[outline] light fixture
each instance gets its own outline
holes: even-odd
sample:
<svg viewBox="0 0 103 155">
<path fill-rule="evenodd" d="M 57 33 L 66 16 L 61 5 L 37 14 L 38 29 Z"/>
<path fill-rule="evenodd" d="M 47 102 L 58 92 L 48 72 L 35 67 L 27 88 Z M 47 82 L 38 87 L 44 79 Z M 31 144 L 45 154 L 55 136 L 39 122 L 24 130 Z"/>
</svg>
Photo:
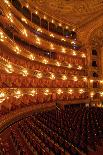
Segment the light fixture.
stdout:
<svg viewBox="0 0 103 155">
<path fill-rule="evenodd" d="M 30 54 L 29 57 L 29 59 L 33 60 L 31 61 L 35 60 L 35 56 L 32 54 Z"/>
<path fill-rule="evenodd" d="M 61 63 L 57 61 L 56 60 L 56 65 L 59 66 L 61 66 Z"/>
<path fill-rule="evenodd" d="M 59 94 L 59 96 L 62 92 L 63 93 L 62 89 L 58 88 L 60 89 L 57 89 L 57 94 Z"/>
<path fill-rule="evenodd" d="M 45 89 L 44 91 L 44 95 L 49 95 L 49 89 Z"/>
<path fill-rule="evenodd" d="M 73 90 L 71 89 L 69 89 L 68 92 L 69 94 L 73 94 Z"/>
<path fill-rule="evenodd" d="M 6 98 L 6 94 L 4 92 L 0 92 L 0 103 L 2 103 Z"/>
<path fill-rule="evenodd" d="M 65 75 L 63 75 L 62 78 L 62 80 L 67 80 L 67 76 Z"/>
<path fill-rule="evenodd" d="M 82 53 L 81 55 L 84 59 L 86 57 L 85 53 Z"/>
<path fill-rule="evenodd" d="M 40 27 L 39 29 L 38 27 L 37 32 L 41 32 L 42 34 L 42 31 Z"/>
<path fill-rule="evenodd" d="M 72 65 L 70 64 L 68 64 L 68 68 L 72 68 Z"/>
<path fill-rule="evenodd" d="M 21 51 L 20 48 L 17 46 L 16 47 L 15 45 L 14 50 L 18 55 Z"/>
<path fill-rule="evenodd" d="M 77 81 L 78 79 L 75 75 L 73 78 L 74 81 Z"/>
<path fill-rule="evenodd" d="M 38 72 L 36 75 L 37 78 L 42 78 L 42 76 L 43 76 L 41 72 Z"/>
<path fill-rule="evenodd" d="M 27 24 L 27 20 L 26 19 L 22 17 L 21 20 Z"/>
<path fill-rule="evenodd" d="M 54 35 L 53 34 L 49 34 L 51 35 L 49 36 L 54 38 Z"/>
<path fill-rule="evenodd" d="M 77 68 L 79 70 L 83 69 L 81 68 L 83 67 L 79 65 Z"/>
<path fill-rule="evenodd" d="M 37 94 L 37 91 L 34 89 L 30 91 L 29 95 L 33 96 Z"/>
<path fill-rule="evenodd" d="M 5 65 L 7 66 L 5 68 L 6 72 L 11 73 L 15 72 L 14 71 L 13 66 L 9 63 Z"/>
<path fill-rule="evenodd" d="M 11 13 L 8 13 L 7 18 L 11 21 L 9 22 L 13 22 L 13 18 Z"/>
<path fill-rule="evenodd" d="M 54 73 L 50 73 L 50 79 L 53 80 L 55 79 L 55 77 Z"/>
<path fill-rule="evenodd" d="M 14 93 L 14 97 L 19 98 L 22 96 L 23 96 L 23 95 L 20 90 L 16 90 Z"/>
<path fill-rule="evenodd" d="M 79 89 L 79 93 L 82 94 L 84 93 L 84 90 L 83 89 Z"/>
<path fill-rule="evenodd" d="M 26 36 L 27 38 L 28 35 L 26 29 L 23 29 L 22 34 Z"/>
<path fill-rule="evenodd" d="M 24 76 L 28 76 L 28 72 L 27 69 L 23 69 L 22 72 L 23 77 Z"/>
<path fill-rule="evenodd" d="M 47 59 L 43 59 L 42 63 L 43 62 L 45 64 L 49 63 L 48 62 L 48 60 Z"/>
</svg>

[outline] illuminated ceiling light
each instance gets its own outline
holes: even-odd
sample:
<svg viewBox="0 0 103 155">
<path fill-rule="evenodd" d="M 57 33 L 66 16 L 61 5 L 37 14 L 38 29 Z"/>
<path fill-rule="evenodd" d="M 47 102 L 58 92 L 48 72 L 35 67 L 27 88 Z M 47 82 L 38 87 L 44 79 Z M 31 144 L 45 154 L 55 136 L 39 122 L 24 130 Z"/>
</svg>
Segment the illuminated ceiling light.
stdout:
<svg viewBox="0 0 103 155">
<path fill-rule="evenodd" d="M 55 49 L 53 44 L 50 44 L 50 47 L 53 51 Z"/>
<path fill-rule="evenodd" d="M 73 50 L 72 54 L 74 55 L 72 56 L 76 56 L 77 55 L 76 51 Z"/>
<path fill-rule="evenodd" d="M 84 59 L 86 56 L 83 52 L 81 55 Z"/>
<path fill-rule="evenodd" d="M 79 93 L 82 94 L 84 93 L 84 90 L 83 89 L 79 89 Z"/>
<path fill-rule="evenodd" d="M 70 64 L 68 64 L 68 68 L 72 68 L 72 65 Z"/>
<path fill-rule="evenodd" d="M 69 94 L 73 94 L 73 90 L 71 89 L 69 89 L 68 92 Z"/>
<path fill-rule="evenodd" d="M 41 32 L 42 34 L 42 31 L 40 27 L 39 29 L 38 27 L 37 32 Z"/>
<path fill-rule="evenodd" d="M 66 53 L 66 49 L 64 48 L 62 48 L 62 53 Z"/>
<path fill-rule="evenodd" d="M 22 17 L 21 20 L 27 24 L 27 20 L 26 19 Z"/>
<path fill-rule="evenodd" d="M 66 30 L 67 29 L 70 27 L 66 26 Z"/>
<path fill-rule="evenodd" d="M 50 79 L 53 80 L 55 79 L 55 75 L 52 73 L 51 72 Z"/>
<path fill-rule="evenodd" d="M 27 38 L 28 35 L 26 29 L 23 29 L 22 34 L 26 36 Z"/>
<path fill-rule="evenodd" d="M 49 61 L 45 59 L 44 58 L 42 62 L 45 64 L 49 63 L 47 62 Z"/>
<path fill-rule="evenodd" d="M 75 75 L 73 78 L 74 81 L 77 81 L 78 79 Z"/>
<path fill-rule="evenodd" d="M 11 21 L 9 22 L 13 22 L 13 18 L 11 13 L 8 13 L 7 18 Z"/>
<path fill-rule="evenodd" d="M 28 71 L 25 69 L 22 70 L 22 75 L 24 76 L 28 76 Z"/>
<path fill-rule="evenodd" d="M 51 35 L 49 36 L 54 38 L 54 35 L 53 34 L 49 34 Z"/>
<path fill-rule="evenodd" d="M 35 60 L 35 56 L 32 54 L 30 54 L 29 59 L 33 60 L 31 61 Z"/>
<path fill-rule="evenodd" d="M 30 91 L 29 95 L 33 96 L 37 94 L 37 91 L 34 89 Z"/>
<path fill-rule="evenodd" d="M 18 90 L 14 92 L 14 97 L 19 98 L 22 96 L 23 96 L 23 95 L 20 90 Z"/>
<path fill-rule="evenodd" d="M 45 89 L 44 91 L 44 95 L 49 95 L 50 91 L 49 93 L 49 89 Z"/>
<path fill-rule="evenodd" d="M 5 68 L 6 72 L 11 73 L 15 72 L 14 71 L 13 66 L 11 64 L 7 64 Z"/>
<path fill-rule="evenodd" d="M 59 88 L 58 90 L 57 88 L 57 94 L 60 94 L 64 92 Z"/>
<path fill-rule="evenodd" d="M 76 42 L 75 41 L 71 41 L 71 44 L 76 44 Z"/>
<path fill-rule="evenodd" d="M 81 70 L 83 67 L 79 65 L 77 68 L 79 70 Z"/>
<path fill-rule="evenodd" d="M 35 14 L 38 14 L 38 11 L 35 11 Z"/>
<path fill-rule="evenodd" d="M 87 81 L 87 77 L 83 77 L 83 81 Z"/>
<path fill-rule="evenodd" d="M 10 4 L 8 0 L 4 0 L 4 1 L 10 8 Z"/>
<path fill-rule="evenodd" d="M 4 92 L 0 92 L 0 103 L 2 103 L 6 98 L 6 94 Z"/>
<path fill-rule="evenodd" d="M 36 75 L 37 78 L 42 78 L 43 76 L 44 75 L 40 72 L 39 71 Z"/>
<path fill-rule="evenodd" d="M 18 54 L 21 52 L 20 48 L 17 46 L 15 46 L 14 51 Z"/>
<path fill-rule="evenodd" d="M 67 80 L 67 76 L 65 75 L 63 75 L 62 78 L 62 80 Z"/>
<path fill-rule="evenodd" d="M 56 64 L 57 66 L 61 66 L 61 63 L 57 61 Z"/>
<path fill-rule="evenodd" d="M 54 22 L 53 18 L 51 22 L 54 23 Z"/>
</svg>

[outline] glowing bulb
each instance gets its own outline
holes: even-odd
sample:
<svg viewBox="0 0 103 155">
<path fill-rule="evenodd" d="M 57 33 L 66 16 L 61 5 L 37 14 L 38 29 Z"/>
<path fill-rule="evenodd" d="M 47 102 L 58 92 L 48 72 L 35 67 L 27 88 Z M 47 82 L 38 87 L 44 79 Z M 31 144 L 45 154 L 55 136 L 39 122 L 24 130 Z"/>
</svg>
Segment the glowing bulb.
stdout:
<svg viewBox="0 0 103 155">
<path fill-rule="evenodd" d="M 47 95 L 49 94 L 49 89 L 45 89 L 44 94 Z"/>
<path fill-rule="evenodd" d="M 77 81 L 78 79 L 75 75 L 73 78 L 74 81 Z"/>
<path fill-rule="evenodd" d="M 37 32 L 41 32 L 42 34 L 42 31 L 40 27 L 39 29 L 38 27 Z"/>
<path fill-rule="evenodd" d="M 52 44 L 50 44 L 50 47 L 53 51 L 54 49 L 54 45 Z"/>
<path fill-rule="evenodd" d="M 72 68 L 72 65 L 70 64 L 68 64 L 68 68 Z"/>
<path fill-rule="evenodd" d="M 2 103 L 6 98 L 6 94 L 4 92 L 0 92 L 0 103 Z"/>
<path fill-rule="evenodd" d="M 27 20 L 25 18 L 21 18 L 21 20 L 27 24 Z"/>
<path fill-rule="evenodd" d="M 14 72 L 13 66 L 11 64 L 7 64 L 5 68 L 6 72 L 10 73 Z"/>
<path fill-rule="evenodd" d="M 85 90 L 81 89 L 79 91 L 80 94 L 84 93 L 84 91 Z"/>
<path fill-rule="evenodd" d="M 24 76 L 28 76 L 28 71 L 25 69 L 22 70 L 22 75 Z"/>
<path fill-rule="evenodd" d="M 18 90 L 14 92 L 14 97 L 19 98 L 23 95 L 20 90 Z"/>
<path fill-rule="evenodd" d="M 72 52 L 73 56 L 76 56 L 76 54 L 77 56 L 76 51 L 74 51 Z"/>
<path fill-rule="evenodd" d="M 44 58 L 42 62 L 45 64 L 49 63 L 47 62 L 49 61 L 45 59 Z"/>
<path fill-rule="evenodd" d="M 36 91 L 35 89 L 34 89 L 32 90 L 31 90 L 29 95 L 33 96 L 38 93 Z"/>
<path fill-rule="evenodd" d="M 14 49 L 14 51 L 18 54 L 22 51 L 20 49 L 17 45 Z"/>
<path fill-rule="evenodd" d="M 72 94 L 73 92 L 72 88 L 71 90 L 70 88 L 68 91 L 69 94 Z"/>
<path fill-rule="evenodd" d="M 57 88 L 57 94 L 60 94 L 64 92 L 59 88 L 58 90 Z"/>
<path fill-rule="evenodd" d="M 86 57 L 86 56 L 83 52 L 81 56 L 84 58 Z"/>
<path fill-rule="evenodd" d="M 38 72 L 36 76 L 38 77 L 36 78 L 42 78 L 42 76 L 43 76 L 41 72 Z"/>
<path fill-rule="evenodd" d="M 54 22 L 53 18 L 51 22 L 54 23 Z"/>
<path fill-rule="evenodd" d="M 55 75 L 52 73 L 51 72 L 50 79 L 53 80 L 55 79 Z"/>
<path fill-rule="evenodd" d="M 62 78 L 62 80 L 67 80 L 67 76 L 65 75 L 63 75 Z"/>
<path fill-rule="evenodd" d="M 62 41 L 66 41 L 63 37 L 61 40 Z"/>
<path fill-rule="evenodd" d="M 38 14 L 38 11 L 35 11 L 35 14 Z"/>
<path fill-rule="evenodd" d="M 83 69 L 81 68 L 83 67 L 79 65 L 77 68 L 79 70 Z"/>
<path fill-rule="evenodd" d="M 66 53 L 66 52 L 65 48 L 62 48 L 62 53 Z"/>
<path fill-rule="evenodd" d="M 31 61 L 35 60 L 35 56 L 32 54 L 30 54 L 29 59 L 33 60 Z"/>
<path fill-rule="evenodd" d="M 26 36 L 27 38 L 28 35 L 26 29 L 23 29 L 22 34 Z"/>
<path fill-rule="evenodd" d="M 90 95 L 92 98 L 94 96 L 94 92 L 91 92 Z"/>
<path fill-rule="evenodd" d="M 7 18 L 12 22 L 13 22 L 13 18 L 11 13 L 8 13 Z"/>
<path fill-rule="evenodd" d="M 54 38 L 54 35 L 53 34 L 49 34 L 51 35 L 49 36 Z"/>
<path fill-rule="evenodd" d="M 83 81 L 87 81 L 87 77 L 83 77 Z"/>
<path fill-rule="evenodd" d="M 61 66 L 61 63 L 57 61 L 56 64 L 57 66 Z"/>
</svg>

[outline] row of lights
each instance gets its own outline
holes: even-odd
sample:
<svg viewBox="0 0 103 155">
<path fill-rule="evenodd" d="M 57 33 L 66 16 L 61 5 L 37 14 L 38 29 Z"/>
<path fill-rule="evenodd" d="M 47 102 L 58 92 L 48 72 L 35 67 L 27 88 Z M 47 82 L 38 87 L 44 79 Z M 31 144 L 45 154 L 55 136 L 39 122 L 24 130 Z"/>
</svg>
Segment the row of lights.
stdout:
<svg viewBox="0 0 103 155">
<path fill-rule="evenodd" d="M 47 95 L 52 94 L 54 92 L 59 95 L 65 93 L 72 94 L 76 92 L 72 89 L 68 89 L 64 91 L 62 91 L 64 90 L 60 88 L 54 89 L 54 87 L 52 92 L 52 90 L 47 88 L 41 89 L 42 90 L 35 88 L 37 89 L 32 88 L 34 89 L 31 89 L 24 93 L 20 90 L 22 89 L 15 89 L 17 90 L 14 89 L 13 91 L 13 88 L 11 93 L 10 91 L 10 96 L 12 96 L 12 93 L 15 98 L 19 98 L 23 96 L 25 94 L 29 95 L 34 96 L 41 93 L 40 92 L 40 90 L 42 94 Z M 0 94 L 0 103 L 1 103 L 6 99 L 8 99 L 9 95 L 9 94 L 4 91 L 1 91 Z M 79 89 L 78 92 L 80 94 L 84 94 L 82 93 L 87 92 L 83 89 Z"/>
<path fill-rule="evenodd" d="M 9 63 L 5 65 L 5 71 L 8 73 L 13 73 L 14 72 L 14 68 L 13 68 L 12 64 Z M 29 74 L 29 73 L 28 69 L 25 68 L 21 70 L 20 73 L 21 74 L 24 76 L 28 76 Z M 40 78 L 44 78 L 42 77 L 44 76 L 42 72 L 35 70 L 37 71 L 33 71 L 35 72 L 35 76 L 40 79 Z M 50 76 L 48 77 L 52 80 L 56 79 L 56 77 L 54 73 L 50 72 L 49 71 Z M 61 79 L 64 80 L 68 80 L 68 77 L 64 74 L 65 75 L 61 75 Z M 78 81 L 78 77 L 77 76 L 73 76 L 72 80 L 74 81 Z M 83 77 L 82 80 L 86 82 L 87 82 L 87 77 Z"/>
<path fill-rule="evenodd" d="M 22 17 L 21 20 L 27 24 L 27 21 L 26 18 Z M 10 7 L 10 4 L 8 0 L 4 0 L 5 3 Z M 66 39 L 64 38 L 61 39 L 61 41 L 66 41 Z M 26 4 L 27 9 L 29 7 L 29 4 Z M 38 11 L 35 11 L 35 14 L 38 14 Z M 47 19 L 47 17 L 44 15 L 44 19 Z M 59 23 L 59 26 L 62 26 L 62 24 L 61 23 Z M 51 37 L 54 37 L 54 35 L 50 34 Z M 72 29 L 72 31 L 75 31 L 75 28 Z M 54 20 L 51 21 L 52 23 L 54 23 Z M 68 29 L 68 26 L 65 27 L 66 29 Z M 12 23 L 13 21 L 12 19 L 10 19 Z M 41 32 L 42 32 L 42 29 Z M 11 15 L 10 15 L 11 16 Z M 10 17 L 11 18 L 11 17 Z M 40 28 L 41 29 L 41 28 Z M 39 31 L 40 32 L 40 31 Z"/>
<path fill-rule="evenodd" d="M 13 49 L 18 54 L 21 54 L 21 49 L 15 44 L 15 47 Z M 45 64 L 49 64 L 48 60 L 46 58 L 43 58 L 42 61 L 39 58 L 38 61 Z M 30 60 L 34 61 L 35 60 L 35 57 L 34 54 L 32 54 L 29 51 L 30 55 L 28 57 Z M 8 38 L 4 36 L 3 32 L 2 31 L 0 32 L 0 39 L 1 41 L 4 41 L 4 38 Z M 54 60 L 53 64 L 59 67 L 59 66 L 62 66 L 62 64 L 59 61 L 56 61 Z M 65 67 L 67 67 L 67 68 L 72 68 L 73 67 L 71 64 L 66 64 L 66 66 Z M 83 67 L 80 65 L 77 67 L 78 70 L 81 70 Z M 73 51 L 73 55 L 75 51 Z M 23 56 L 26 56 L 23 54 Z M 26 33 L 25 33 L 26 34 Z M 64 65 L 63 65 L 64 66 Z"/>
<path fill-rule="evenodd" d="M 26 36 L 27 37 L 28 37 L 27 30 L 25 28 L 22 30 L 22 34 Z M 13 22 L 12 14 L 10 13 L 9 12 L 8 16 L 7 16 L 10 21 Z M 41 38 L 37 38 L 36 43 L 40 45 L 41 44 L 40 39 Z M 50 47 L 53 51 L 55 49 L 52 44 L 50 44 Z M 25 22 L 26 24 L 27 22 L 25 18 L 21 18 L 21 20 Z M 42 32 L 41 28 L 38 28 L 37 30 L 38 32 Z M 70 43 L 74 44 L 76 42 L 73 41 Z M 50 36 L 54 37 L 54 35 L 52 33 Z M 78 54 L 74 53 L 72 54 L 75 56 Z M 60 40 L 65 41 L 65 39 L 63 38 Z M 63 49 L 62 52 L 64 52 Z"/>
</svg>

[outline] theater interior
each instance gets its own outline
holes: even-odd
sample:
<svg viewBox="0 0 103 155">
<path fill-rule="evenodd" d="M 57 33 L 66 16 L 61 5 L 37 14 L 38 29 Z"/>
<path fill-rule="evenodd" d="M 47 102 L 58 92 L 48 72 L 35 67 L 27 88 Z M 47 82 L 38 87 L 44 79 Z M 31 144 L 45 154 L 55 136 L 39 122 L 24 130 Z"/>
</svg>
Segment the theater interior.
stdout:
<svg viewBox="0 0 103 155">
<path fill-rule="evenodd" d="M 0 0 L 0 155 L 103 155 L 103 0 Z"/>
</svg>

